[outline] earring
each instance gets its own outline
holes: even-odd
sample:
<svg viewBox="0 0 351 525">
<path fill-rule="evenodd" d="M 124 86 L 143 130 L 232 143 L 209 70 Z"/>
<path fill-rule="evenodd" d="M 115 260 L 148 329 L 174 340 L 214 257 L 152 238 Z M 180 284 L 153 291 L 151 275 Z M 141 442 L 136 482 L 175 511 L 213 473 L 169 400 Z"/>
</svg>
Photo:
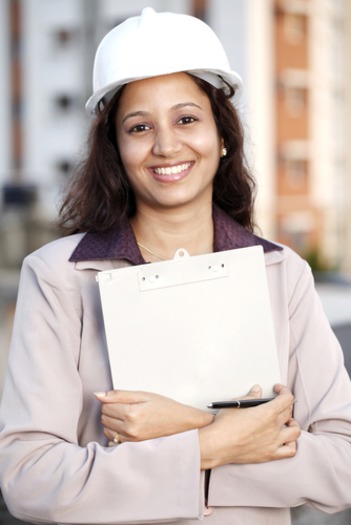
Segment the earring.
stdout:
<svg viewBox="0 0 351 525">
<path fill-rule="evenodd" d="M 225 147 L 222 148 L 221 156 L 222 158 L 226 156 L 227 154 L 227 148 Z"/>
</svg>

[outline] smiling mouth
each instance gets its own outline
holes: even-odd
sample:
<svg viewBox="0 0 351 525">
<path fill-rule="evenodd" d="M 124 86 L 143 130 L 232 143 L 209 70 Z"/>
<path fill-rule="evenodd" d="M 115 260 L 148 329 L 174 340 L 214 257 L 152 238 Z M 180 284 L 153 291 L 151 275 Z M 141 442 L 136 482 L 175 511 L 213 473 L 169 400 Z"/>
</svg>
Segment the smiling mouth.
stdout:
<svg viewBox="0 0 351 525">
<path fill-rule="evenodd" d="M 178 174 L 186 170 L 191 166 L 190 162 L 182 164 L 176 166 L 168 167 L 164 167 L 156 168 L 153 170 L 155 174 L 160 175 L 171 175 Z"/>
</svg>

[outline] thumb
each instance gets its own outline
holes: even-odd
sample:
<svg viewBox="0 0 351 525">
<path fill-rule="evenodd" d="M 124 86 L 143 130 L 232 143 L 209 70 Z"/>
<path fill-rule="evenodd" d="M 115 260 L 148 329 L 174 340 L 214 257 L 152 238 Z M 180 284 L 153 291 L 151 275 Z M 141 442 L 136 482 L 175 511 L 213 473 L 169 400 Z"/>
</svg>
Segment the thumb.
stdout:
<svg viewBox="0 0 351 525">
<path fill-rule="evenodd" d="M 247 396 L 248 399 L 254 398 L 252 399 L 261 398 L 262 396 L 262 387 L 259 385 L 257 384 L 252 386 Z"/>
<path fill-rule="evenodd" d="M 102 391 L 94 392 L 95 397 L 100 401 L 105 403 L 112 402 L 116 402 L 117 398 L 118 392 L 117 390 L 111 390 L 109 391 Z"/>
<path fill-rule="evenodd" d="M 121 403 L 132 404 L 139 403 L 143 402 L 147 400 L 146 394 L 144 392 L 123 390 L 111 390 L 104 392 L 95 392 L 94 394 L 98 400 L 104 403 Z"/>
</svg>

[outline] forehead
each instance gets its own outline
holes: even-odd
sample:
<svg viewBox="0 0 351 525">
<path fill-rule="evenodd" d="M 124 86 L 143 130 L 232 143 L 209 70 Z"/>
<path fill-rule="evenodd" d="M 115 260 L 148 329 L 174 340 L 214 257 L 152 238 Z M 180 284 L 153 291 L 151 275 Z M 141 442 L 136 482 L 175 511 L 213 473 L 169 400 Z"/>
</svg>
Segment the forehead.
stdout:
<svg viewBox="0 0 351 525">
<path fill-rule="evenodd" d="M 159 106 L 162 104 L 171 105 L 188 101 L 198 101 L 204 109 L 210 106 L 209 100 L 207 96 L 200 88 L 192 76 L 185 73 L 176 73 L 174 74 L 166 75 L 135 81 L 125 85 L 119 104 L 119 109 L 121 109 L 135 105 L 152 104 Z"/>
</svg>

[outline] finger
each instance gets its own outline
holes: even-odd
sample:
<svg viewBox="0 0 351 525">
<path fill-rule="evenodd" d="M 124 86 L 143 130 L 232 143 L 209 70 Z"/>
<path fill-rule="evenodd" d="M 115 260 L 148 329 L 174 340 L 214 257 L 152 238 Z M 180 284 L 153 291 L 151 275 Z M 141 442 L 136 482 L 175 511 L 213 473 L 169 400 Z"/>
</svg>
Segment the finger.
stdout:
<svg viewBox="0 0 351 525">
<path fill-rule="evenodd" d="M 117 425 L 120 429 L 120 427 L 124 422 L 125 421 L 121 418 L 117 417 L 110 417 L 106 415 L 103 414 L 101 417 L 101 422 L 104 427 L 113 431 L 117 431 Z"/>
<path fill-rule="evenodd" d="M 122 444 L 125 440 L 125 436 L 118 431 L 112 431 L 108 430 L 104 431 L 104 432 L 107 438 L 109 439 L 108 446 L 116 446 Z"/>
<path fill-rule="evenodd" d="M 292 419 L 292 415 L 293 409 L 294 398 L 288 389 L 287 394 L 281 394 L 276 397 L 270 402 L 257 408 L 259 408 L 266 411 L 266 419 L 271 418 L 272 422 L 281 428 L 289 424 Z"/>
<path fill-rule="evenodd" d="M 133 440 L 133 436 L 128 432 L 128 426 L 125 425 L 125 423 L 115 420 L 111 420 L 111 423 L 107 424 L 103 424 L 103 430 L 104 434 L 110 441 L 114 441 L 114 444 L 118 444 L 118 441 L 123 442 Z"/>
<path fill-rule="evenodd" d="M 252 399 L 261 398 L 262 396 L 262 388 L 261 386 L 256 384 L 252 386 L 249 392 L 243 399 Z"/>
<path fill-rule="evenodd" d="M 140 403 L 126 403 L 117 401 L 119 402 L 102 404 L 101 411 L 102 417 L 106 416 L 115 420 L 118 420 L 123 422 L 128 421 L 130 422 L 135 420 L 140 415 L 141 405 Z"/>
<path fill-rule="evenodd" d="M 287 426 L 283 428 L 279 434 L 277 448 L 275 453 L 276 459 L 286 458 L 290 458 L 296 455 L 297 449 L 297 441 L 299 437 L 301 432 L 298 424 L 295 423 L 291 427 Z"/>
<path fill-rule="evenodd" d="M 301 431 L 298 425 L 296 426 L 287 426 L 283 428 L 280 434 L 279 439 L 282 445 L 293 442 L 296 442 L 299 437 L 301 433 Z"/>
<path fill-rule="evenodd" d="M 284 385 L 278 384 L 274 386 L 274 391 L 278 394 L 275 398 L 274 401 L 279 404 L 283 407 L 285 406 L 288 407 L 293 407 L 293 405 L 295 401 L 295 399 L 289 388 Z"/>
<path fill-rule="evenodd" d="M 120 432 L 123 437 L 128 437 L 129 440 L 134 437 L 138 430 L 140 421 L 137 414 L 130 414 L 131 410 L 127 408 L 125 414 L 123 414 L 123 409 L 119 407 L 128 407 L 128 405 L 119 405 L 118 403 L 119 412 L 120 413 L 116 414 L 115 409 L 111 417 L 103 413 L 101 417 L 101 422 L 104 428 L 105 434 L 110 438 L 110 435 L 105 433 L 111 432 Z M 112 405 L 103 405 L 103 409 L 109 410 L 110 406 L 113 410 L 118 404 Z"/>
<path fill-rule="evenodd" d="M 112 390 L 108 391 L 100 391 L 94 392 L 95 397 L 100 401 L 104 403 L 112 402 L 116 402 L 115 398 L 118 391 Z"/>
<path fill-rule="evenodd" d="M 146 395 L 144 392 L 121 390 L 111 390 L 104 392 L 95 392 L 94 394 L 96 398 L 105 404 L 112 403 L 125 403 L 130 404 L 144 402 L 146 399 Z"/>
<path fill-rule="evenodd" d="M 288 395 L 288 394 L 292 395 L 291 391 L 290 390 L 286 385 L 278 383 L 279 384 L 274 385 L 274 391 L 279 395 Z"/>
<path fill-rule="evenodd" d="M 289 404 L 287 405 L 284 403 L 279 406 L 278 402 L 276 405 L 278 408 L 278 412 L 276 412 L 277 422 L 281 427 L 288 426 L 292 419 L 292 409 L 293 405 Z"/>
<path fill-rule="evenodd" d="M 297 438 L 301 435 L 301 428 L 299 424 L 296 420 L 292 418 L 289 422 L 287 426 L 289 427 L 287 428 L 293 429 L 296 434 Z"/>
<path fill-rule="evenodd" d="M 275 455 L 275 459 L 278 459 L 291 458 L 295 456 L 297 451 L 297 446 L 296 441 L 292 441 L 284 444 L 278 448 Z"/>
<path fill-rule="evenodd" d="M 262 397 L 262 387 L 259 385 L 253 385 L 247 395 L 243 396 L 240 396 L 240 399 L 258 399 Z M 234 401 L 235 401 L 239 398 L 237 397 L 231 399 Z M 222 410 L 220 410 L 219 413 L 222 413 Z"/>
</svg>

